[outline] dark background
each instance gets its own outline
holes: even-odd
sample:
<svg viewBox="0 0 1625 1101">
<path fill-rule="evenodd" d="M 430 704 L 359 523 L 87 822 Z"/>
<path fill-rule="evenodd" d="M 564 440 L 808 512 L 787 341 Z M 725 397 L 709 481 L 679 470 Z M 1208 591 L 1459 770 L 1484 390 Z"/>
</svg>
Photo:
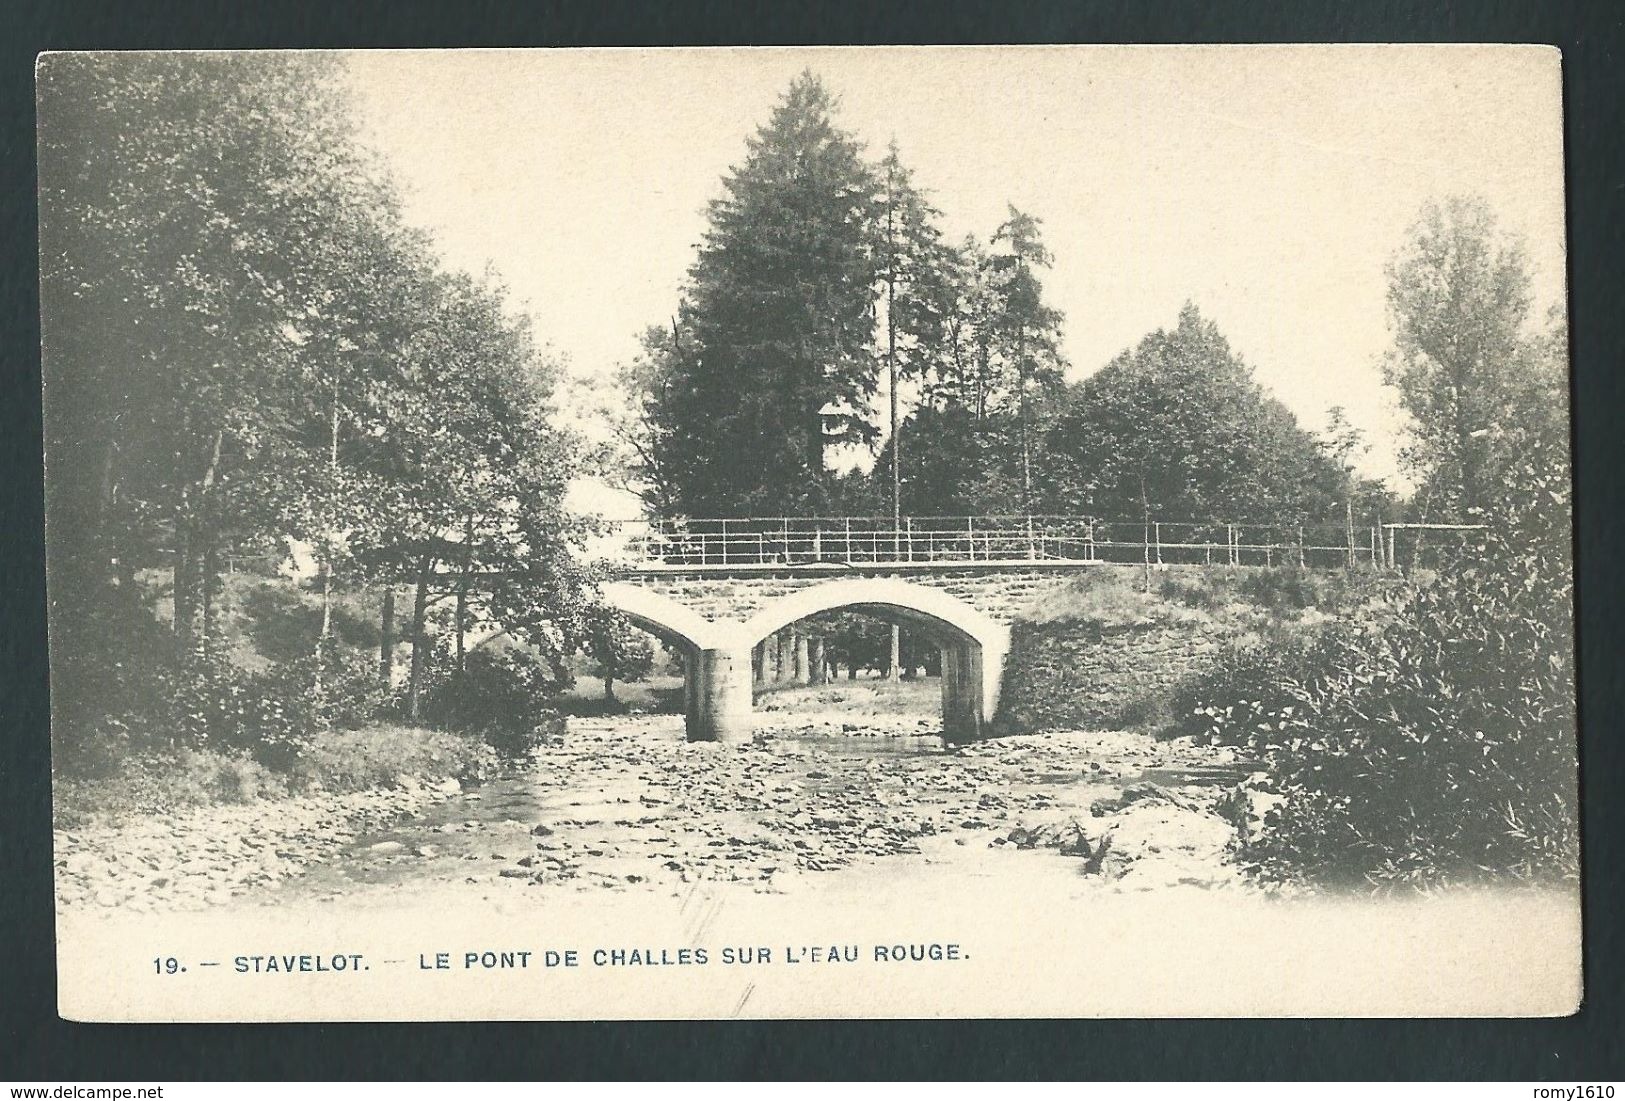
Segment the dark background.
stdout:
<svg viewBox="0 0 1625 1101">
<path fill-rule="evenodd" d="M 1622 661 L 1620 495 L 1625 269 L 1625 6 L 1605 2 L 1351 3 L 1347 0 L 913 4 L 565 3 L 138 4 L 41 1 L 4 10 L 0 234 L 8 253 L 0 270 L 0 450 L 8 474 L 0 483 L 0 952 L 0 1080 L 47 1083 L 235 1078 L 776 1078 L 1523 1079 L 1569 1084 L 1625 1077 L 1621 942 Z M 1586 886 L 1586 1007 L 1574 1018 L 1539 1021 L 1256 1021 L 808 1022 L 195 1026 L 87 1026 L 55 1017 L 40 428 L 32 70 L 35 53 L 46 49 L 1050 42 L 1271 42 L 1550 42 L 1564 51 L 1577 494 L 1577 532 Z"/>
</svg>

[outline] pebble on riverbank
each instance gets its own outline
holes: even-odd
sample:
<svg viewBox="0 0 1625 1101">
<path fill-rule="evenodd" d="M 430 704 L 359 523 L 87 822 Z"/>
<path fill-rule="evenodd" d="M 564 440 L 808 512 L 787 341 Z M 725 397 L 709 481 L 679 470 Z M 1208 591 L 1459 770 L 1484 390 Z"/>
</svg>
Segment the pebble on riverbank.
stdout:
<svg viewBox="0 0 1625 1101">
<path fill-rule="evenodd" d="M 391 787 L 352 793 L 324 793 L 240 804 L 208 806 L 165 820 L 57 831 L 54 838 L 57 899 L 62 908 L 91 905 L 143 911 L 166 909 L 196 910 L 223 903 L 298 873 L 355 840 L 366 831 L 417 812 L 462 790 L 454 779 L 425 786 L 403 776 Z"/>
<path fill-rule="evenodd" d="M 298 890 L 335 900 L 367 883 L 398 885 L 433 878 L 483 891 L 678 889 L 697 882 L 734 882 L 773 892 L 792 876 L 829 874 L 858 863 L 938 861 L 970 842 L 981 850 L 1054 849 L 1058 859 L 1076 859 L 1079 874 L 1116 890 L 1167 884 L 1231 885 L 1239 876 L 1225 856 L 1234 829 L 1211 809 L 1224 789 L 1204 777 L 1221 767 L 1223 751 L 1131 732 L 1059 731 L 992 740 L 952 750 L 922 733 L 917 716 L 867 720 L 866 737 L 853 739 L 824 715 L 760 715 L 760 736 L 747 746 L 729 747 L 686 743 L 676 715 L 574 720 L 562 744 L 542 746 L 528 772 L 460 794 L 414 787 L 210 809 L 167 822 L 58 835 L 58 876 L 63 905 L 193 909 L 258 894 L 310 867 Z"/>
</svg>

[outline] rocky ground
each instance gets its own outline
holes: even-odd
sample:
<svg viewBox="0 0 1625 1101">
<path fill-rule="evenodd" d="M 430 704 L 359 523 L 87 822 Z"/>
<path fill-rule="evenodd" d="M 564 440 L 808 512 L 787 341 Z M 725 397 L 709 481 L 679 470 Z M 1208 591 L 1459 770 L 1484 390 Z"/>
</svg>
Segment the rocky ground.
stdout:
<svg viewBox="0 0 1625 1101">
<path fill-rule="evenodd" d="M 823 689 L 759 700 L 759 732 L 752 745 L 732 747 L 686 743 L 676 715 L 572 719 L 565 738 L 538 751 L 530 770 L 477 789 L 457 792 L 402 789 L 215 809 L 180 819 L 111 831 L 58 834 L 57 861 L 63 904 L 164 909 L 301 897 L 332 900 L 423 885 L 472 884 L 489 891 L 676 890 L 686 883 L 728 881 L 772 893 L 858 863 L 940 863 L 974 851 L 1051 850 L 1083 875 L 1124 891 L 1169 885 L 1240 886 L 1240 874 L 1225 856 L 1234 831 L 1212 808 L 1245 774 L 1227 752 L 1133 733 L 1066 731 L 1011 737 L 945 751 L 928 715 L 883 714 L 856 690 Z M 935 682 L 909 690 L 926 698 Z"/>
<path fill-rule="evenodd" d="M 405 818 L 462 790 L 454 779 L 427 787 L 404 777 L 395 786 L 364 792 L 325 794 L 201 808 L 166 820 L 56 831 L 54 841 L 58 904 L 67 907 L 90 905 L 144 911 L 172 909 L 195 910 L 226 903 L 300 873 L 343 850 L 368 831 Z"/>
</svg>

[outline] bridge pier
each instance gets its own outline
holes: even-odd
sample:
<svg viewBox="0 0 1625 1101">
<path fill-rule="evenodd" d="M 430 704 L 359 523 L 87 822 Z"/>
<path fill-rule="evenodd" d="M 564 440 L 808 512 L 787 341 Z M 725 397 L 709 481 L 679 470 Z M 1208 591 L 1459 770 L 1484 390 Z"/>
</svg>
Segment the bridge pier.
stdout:
<svg viewBox="0 0 1625 1101">
<path fill-rule="evenodd" d="M 689 741 L 714 741 L 724 743 L 748 742 L 753 732 L 752 711 L 752 671 L 751 648 L 746 647 L 689 650 L 684 654 L 685 676 L 685 718 L 686 736 Z"/>
<path fill-rule="evenodd" d="M 670 593 L 658 590 L 665 578 L 646 578 L 641 585 L 622 581 L 604 586 L 607 600 L 633 622 L 680 646 L 684 654 L 686 734 L 689 740 L 747 744 L 753 735 L 752 692 L 791 682 L 818 683 L 827 667 L 827 654 L 807 632 L 795 630 L 800 620 L 843 607 L 907 625 L 942 648 L 942 726 L 947 741 L 960 743 L 990 736 L 999 700 L 1001 674 L 1009 644 L 1009 625 L 972 605 L 967 596 L 996 610 L 1028 596 L 1030 574 L 999 581 L 991 592 L 960 594 L 895 577 L 818 578 L 785 594 L 781 579 L 767 579 L 772 595 L 764 602 L 750 594 L 753 578 L 675 578 Z M 706 607 L 708 584 L 733 605 Z"/>
<path fill-rule="evenodd" d="M 973 643 L 962 638 L 943 638 L 937 645 L 942 657 L 942 740 L 952 745 L 963 744 L 990 736 L 994 713 L 998 710 L 1000 680 L 1004 670 L 1004 639 L 1000 638 Z"/>
</svg>

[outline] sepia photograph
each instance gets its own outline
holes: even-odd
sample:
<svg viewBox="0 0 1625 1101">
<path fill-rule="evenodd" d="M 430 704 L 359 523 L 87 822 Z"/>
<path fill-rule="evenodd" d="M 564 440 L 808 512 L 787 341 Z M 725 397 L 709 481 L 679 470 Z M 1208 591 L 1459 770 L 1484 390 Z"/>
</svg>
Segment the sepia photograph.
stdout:
<svg viewBox="0 0 1625 1101">
<path fill-rule="evenodd" d="M 1529 1017 L 1573 1014 L 1583 999 L 1561 54 L 1546 45 L 864 47 L 45 53 L 36 66 L 54 854 L 60 1012 L 74 1021 L 232 1021 L 1036 1017 Z"/>
</svg>

